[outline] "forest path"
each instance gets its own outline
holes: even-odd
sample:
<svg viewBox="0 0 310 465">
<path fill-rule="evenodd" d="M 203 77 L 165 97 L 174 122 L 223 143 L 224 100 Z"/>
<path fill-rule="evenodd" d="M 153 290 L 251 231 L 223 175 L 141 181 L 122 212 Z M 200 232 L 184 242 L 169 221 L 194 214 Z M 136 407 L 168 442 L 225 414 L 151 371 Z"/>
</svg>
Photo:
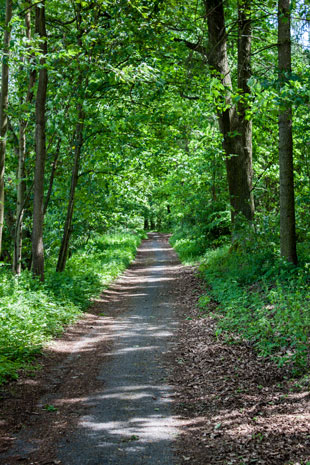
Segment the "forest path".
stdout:
<svg viewBox="0 0 310 465">
<path fill-rule="evenodd" d="M 101 464 L 126 465 L 150 464 L 171 465 L 173 461 L 172 442 L 178 432 L 170 408 L 172 392 L 165 379 L 165 370 L 162 364 L 162 354 L 167 350 L 168 342 L 176 327 L 176 318 L 174 314 L 174 294 L 170 291 L 175 279 L 173 271 L 177 263 L 167 244 L 156 234 L 152 234 L 149 241 L 144 241 L 140 248 L 134 265 L 128 269 L 117 283 L 117 287 L 107 292 L 114 298 L 112 304 L 122 308 L 122 314 L 116 318 L 112 329 L 114 342 L 112 351 L 107 354 L 100 370 L 99 377 L 103 385 L 102 391 L 89 396 L 87 400 L 91 405 L 89 412 L 80 419 L 78 427 L 73 435 L 65 438 L 60 445 L 58 456 L 65 465 L 97 465 Z"/>
<path fill-rule="evenodd" d="M 227 344 L 226 338 L 216 333 L 217 321 L 214 317 L 215 303 L 211 299 L 207 313 L 196 304 L 199 296 L 206 292 L 204 283 L 196 276 L 194 268 L 181 265 L 165 235 L 151 234 L 138 250 L 136 260 L 120 278 L 96 300 L 79 322 L 73 325 L 60 337 L 51 343 L 41 358 L 42 370 L 33 378 L 25 375 L 0 390 L 0 465 L 188 465 L 308 465 L 310 461 L 310 437 L 309 430 L 310 408 L 309 375 L 300 380 L 291 379 L 288 367 L 276 367 L 273 362 L 257 355 L 250 344 L 236 340 L 234 344 Z"/>
<path fill-rule="evenodd" d="M 169 244 L 166 236 L 153 233 L 141 244 L 135 261 L 121 277 L 95 303 L 97 317 L 89 320 L 86 330 L 83 326 L 76 332 L 79 337 L 64 342 L 61 338 L 52 345 L 55 350 L 63 353 L 64 357 L 56 367 L 50 367 L 44 395 L 34 410 L 26 428 L 22 428 L 13 447 L 0 457 L 0 463 L 7 465 L 18 463 L 42 464 L 47 463 L 60 463 L 66 465 L 170 465 L 174 464 L 173 444 L 178 431 L 178 423 L 171 410 L 172 390 L 166 380 L 169 371 L 163 362 L 163 354 L 170 348 L 177 325 L 176 283 L 181 266 L 174 251 Z"/>
</svg>

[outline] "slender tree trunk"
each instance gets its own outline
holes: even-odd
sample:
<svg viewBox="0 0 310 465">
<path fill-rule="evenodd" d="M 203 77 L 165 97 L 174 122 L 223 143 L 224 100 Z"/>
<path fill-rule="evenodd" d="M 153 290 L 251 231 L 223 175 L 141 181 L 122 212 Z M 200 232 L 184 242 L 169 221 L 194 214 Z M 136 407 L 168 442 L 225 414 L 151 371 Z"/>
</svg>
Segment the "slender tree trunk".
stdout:
<svg viewBox="0 0 310 465">
<path fill-rule="evenodd" d="M 21 274 L 22 246 L 22 237 L 23 219 L 25 204 L 25 193 L 26 189 L 25 180 L 25 170 L 26 148 L 26 133 L 28 125 L 28 121 L 22 118 L 19 123 L 19 145 L 18 158 L 17 181 L 18 181 L 17 188 L 16 222 L 15 226 L 14 245 L 13 268 L 13 272 L 17 274 Z M 36 75 L 35 69 L 30 72 L 28 87 L 25 102 L 26 103 L 30 103 L 33 99 L 33 91 Z M 26 37 L 30 42 L 31 36 L 31 0 L 28 3 L 28 10 L 25 15 Z"/>
<path fill-rule="evenodd" d="M 252 166 L 252 121 L 246 117 L 248 108 L 247 97 L 251 93 L 248 82 L 252 74 L 251 65 L 252 22 L 251 17 L 251 8 L 252 0 L 239 0 L 238 9 L 238 87 L 242 97 L 239 101 L 238 106 L 238 131 L 241 135 L 241 146 L 240 155 L 242 168 L 240 170 L 245 178 L 243 182 L 245 186 L 245 194 L 247 198 L 247 213 L 246 217 L 251 220 L 254 215 L 254 200 L 252 190 L 253 167 Z"/>
<path fill-rule="evenodd" d="M 290 262 L 297 264 L 295 220 L 294 180 L 293 157 L 292 120 L 292 108 L 290 104 L 286 104 L 280 107 L 278 120 L 279 126 L 279 154 L 280 176 L 280 243 L 281 255 Z M 288 81 L 291 70 L 291 44 L 290 21 L 290 0 L 279 0 L 278 5 L 278 63 L 279 71 L 280 93 L 283 85 Z"/>
<path fill-rule="evenodd" d="M 72 230 L 72 222 L 74 209 L 75 191 L 77 186 L 79 175 L 80 159 L 84 140 L 83 139 L 83 134 L 85 118 L 85 114 L 82 103 L 88 86 L 88 77 L 86 77 L 84 85 L 80 84 L 83 82 L 83 73 L 80 67 L 79 70 L 79 77 L 78 81 L 81 89 L 83 90 L 77 105 L 77 114 L 78 118 L 75 133 L 75 150 L 74 163 L 72 168 L 72 172 L 70 189 L 67 212 L 63 235 L 56 268 L 56 271 L 61 272 L 65 269 L 69 248 L 69 243 Z M 82 37 L 85 32 L 82 27 L 81 4 L 77 3 L 76 6 L 76 22 L 78 33 L 78 43 L 81 50 L 83 49 L 82 44 Z"/>
<path fill-rule="evenodd" d="M 0 257 L 2 252 L 2 242 L 4 219 L 4 174 L 5 166 L 6 144 L 6 139 L 8 124 L 7 112 L 8 106 L 8 97 L 9 75 L 9 52 L 11 33 L 10 23 L 12 16 L 12 0 L 6 0 L 5 28 L 4 35 L 3 56 L 2 67 L 1 86 L 0 109 Z"/>
<path fill-rule="evenodd" d="M 25 165 L 26 143 L 26 125 L 21 121 L 19 131 L 19 144 L 18 163 L 17 178 L 18 182 L 17 189 L 16 220 L 15 228 L 14 247 L 13 268 L 13 272 L 19 275 L 21 272 L 22 246 L 22 228 L 24 211 L 25 197 Z"/>
<path fill-rule="evenodd" d="M 249 126 L 245 132 L 241 119 L 239 120 L 237 109 L 232 106 L 229 93 L 226 98 L 228 109 L 218 112 L 218 117 L 220 130 L 223 136 L 223 146 L 226 157 L 226 168 L 232 212 L 232 221 L 234 222 L 237 216 L 241 214 L 247 219 L 251 221 L 254 215 L 254 204 L 252 194 L 252 151 L 248 141 L 251 140 L 251 132 Z M 213 76 L 220 79 L 228 92 L 232 91 L 232 85 L 227 52 L 227 42 L 223 2 L 222 0 L 205 0 L 205 4 L 208 26 L 208 45 L 207 56 L 209 65 Z M 240 63 L 245 64 L 248 51 L 242 48 L 250 45 L 250 38 L 247 40 L 240 40 L 239 54 L 244 53 L 243 60 L 240 55 Z M 245 73 L 244 71 L 239 73 L 241 79 Z"/>
<path fill-rule="evenodd" d="M 58 139 L 54 156 L 54 159 L 52 164 L 50 177 L 48 190 L 45 201 L 44 206 L 43 213 L 45 217 L 45 215 L 47 210 L 51 195 L 55 176 L 59 157 L 61 144 L 61 138 L 58 138 Z"/>
<path fill-rule="evenodd" d="M 69 245 L 70 237 L 72 230 L 72 220 L 73 216 L 74 206 L 75 191 L 77 186 L 78 180 L 78 175 L 80 163 L 80 158 L 82 149 L 83 141 L 83 132 L 85 115 L 81 103 L 78 106 L 78 120 L 76 128 L 76 134 L 75 151 L 74 164 L 73 164 L 71 181 L 66 220 L 65 222 L 63 235 L 60 250 L 57 264 L 56 271 L 60 272 L 64 271 L 68 254 Z"/>
<path fill-rule="evenodd" d="M 33 227 L 32 240 L 32 266 L 33 274 L 39 277 L 43 282 L 44 278 L 44 257 L 43 234 L 43 218 L 44 175 L 45 167 L 46 150 L 45 117 L 45 111 L 47 88 L 47 83 L 48 79 L 47 70 L 45 66 L 46 62 L 45 56 L 47 52 L 46 30 L 45 21 L 45 1 L 43 0 L 40 5 L 36 7 L 36 30 L 42 39 L 41 48 L 40 70 L 39 75 L 38 89 L 36 99 L 36 128 L 35 135 L 36 155 L 34 181 Z"/>
</svg>

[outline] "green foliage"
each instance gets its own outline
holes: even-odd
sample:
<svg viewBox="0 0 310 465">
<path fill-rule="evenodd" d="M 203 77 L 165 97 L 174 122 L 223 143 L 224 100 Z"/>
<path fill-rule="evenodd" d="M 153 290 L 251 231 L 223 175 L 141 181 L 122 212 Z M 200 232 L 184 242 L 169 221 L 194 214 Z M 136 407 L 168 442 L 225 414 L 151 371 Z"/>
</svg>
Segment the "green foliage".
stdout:
<svg viewBox="0 0 310 465">
<path fill-rule="evenodd" d="M 47 404 L 42 408 L 48 412 L 53 412 L 57 411 L 57 408 L 53 405 Z"/>
<path fill-rule="evenodd" d="M 230 212 L 225 208 L 225 204 L 218 202 L 214 202 L 204 205 L 199 204 L 197 211 L 193 208 L 191 214 L 183 218 L 183 227 L 178 227 L 171 238 L 171 243 L 179 255 L 181 260 L 187 263 L 196 262 L 204 255 L 206 249 L 210 247 L 214 248 L 230 240 Z"/>
<path fill-rule="evenodd" d="M 199 237 L 194 237 L 190 234 L 191 230 L 181 229 L 174 233 L 170 240 L 171 245 L 174 247 L 180 258 L 184 263 L 189 264 L 196 262 L 202 257 L 205 251 L 206 247 L 206 241 L 203 235 Z"/>
<path fill-rule="evenodd" d="M 30 272 L 24 270 L 19 278 L 14 277 L 6 267 L 0 268 L 0 297 L 1 301 L 0 320 L 0 383 L 9 377 L 16 377 L 18 369 L 26 366 L 36 353 L 40 351 L 44 343 L 49 340 L 51 336 L 60 333 L 65 325 L 74 320 L 89 306 L 90 298 L 96 295 L 127 267 L 135 255 L 136 249 L 142 237 L 142 233 L 137 234 L 126 232 L 94 236 L 69 259 L 67 269 L 62 273 L 56 273 L 51 262 L 48 268 L 44 285 L 33 278 Z"/>
<path fill-rule="evenodd" d="M 236 248 L 229 246 L 224 246 L 215 250 L 208 250 L 205 255 L 200 266 L 200 272 L 210 287 L 209 296 L 220 304 L 217 308 L 218 322 L 218 334 L 224 333 L 229 341 L 234 333 L 233 340 L 239 339 L 249 341 L 260 355 L 270 357 L 275 360 L 281 365 L 288 365 L 296 375 L 309 369 L 310 353 L 310 315 L 309 264 L 306 263 L 297 268 L 279 258 L 266 243 L 264 248 L 258 248 L 252 243 L 246 246 L 240 246 Z M 208 300 L 203 296 L 199 304 L 207 310 Z"/>
<path fill-rule="evenodd" d="M 274 356 L 282 343 L 286 348 L 280 358 L 302 366 L 307 358 L 303 348 L 306 333 L 296 337 L 305 320 L 304 313 L 281 327 L 281 318 L 285 319 L 285 300 L 294 308 L 306 295 L 306 272 L 293 270 L 278 259 L 279 227 L 279 184 L 277 115 L 281 105 L 293 104 L 294 151 L 297 234 L 304 256 L 308 256 L 310 181 L 309 52 L 302 37 L 304 20 L 309 16 L 309 8 L 297 2 L 293 4 L 292 24 L 293 42 L 293 72 L 288 82 L 280 89 L 277 72 L 277 47 L 276 2 L 253 3 L 252 75 L 248 82 L 250 92 L 242 95 L 238 87 L 237 52 L 238 9 L 236 2 L 225 2 L 229 62 L 232 79 L 232 90 L 225 88 L 220 77 L 211 76 L 204 53 L 199 52 L 200 47 L 209 48 L 204 2 L 175 1 L 87 1 L 65 2 L 52 0 L 46 4 L 48 47 L 46 59 L 49 77 L 46 126 L 47 158 L 45 174 L 45 199 L 51 179 L 51 195 L 44 221 L 44 242 L 47 270 L 45 286 L 35 282 L 26 270 L 19 279 L 14 279 L 6 265 L 0 270 L 1 326 L 0 343 L 0 379 L 13 374 L 47 339 L 88 305 L 90 299 L 132 259 L 132 243 L 101 235 L 120 227 L 136 230 L 145 223 L 151 229 L 176 230 L 172 242 L 183 261 L 195 262 L 209 250 L 204 260 L 206 277 L 212 285 L 214 297 L 221 302 L 223 315 L 219 322 L 223 331 L 245 327 L 243 337 L 251 339 L 259 351 Z M 35 112 L 37 79 L 31 100 L 26 98 L 31 70 L 40 68 L 39 37 L 25 38 L 24 13 L 16 1 L 12 23 L 13 30 L 10 63 L 9 127 L 5 173 L 5 223 L 2 262 L 11 265 L 16 216 L 17 158 L 20 118 L 26 122 L 25 211 L 23 217 L 23 241 L 22 268 L 29 268 L 31 261 Z M 242 101 L 249 105 L 245 116 L 253 122 L 253 190 L 256 208 L 255 233 L 243 224 L 233 249 L 227 247 L 231 232 L 228 191 L 222 135 L 218 127 L 217 113 Z M 70 239 L 70 257 L 64 274 L 54 273 L 67 208 L 78 117 L 77 109 L 81 103 L 85 117 L 83 143 Z M 293 334 L 295 323 L 296 334 L 288 345 L 281 340 L 287 331 Z M 275 306 L 279 318 L 267 316 L 269 306 Z M 277 345 L 269 347 L 266 337 L 269 333 Z M 80 6 L 81 24 L 77 21 L 76 6 Z M 3 8 L 0 27 L 3 36 Z"/>
</svg>

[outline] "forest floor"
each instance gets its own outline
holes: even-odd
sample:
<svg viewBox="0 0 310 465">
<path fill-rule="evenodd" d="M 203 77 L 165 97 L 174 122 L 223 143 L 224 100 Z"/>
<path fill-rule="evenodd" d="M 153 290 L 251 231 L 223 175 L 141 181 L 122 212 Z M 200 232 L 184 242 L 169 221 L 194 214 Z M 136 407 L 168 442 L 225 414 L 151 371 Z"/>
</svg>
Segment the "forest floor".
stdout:
<svg viewBox="0 0 310 465">
<path fill-rule="evenodd" d="M 81 320 L 68 328 L 64 334 L 50 343 L 38 360 L 41 369 L 32 377 L 23 373 L 18 380 L 2 386 L 0 393 L 0 420 L 1 444 L 0 465 L 28 464 L 43 465 L 53 464 L 74 465 L 182 465 L 190 463 L 196 465 L 234 464 L 301 465 L 310 464 L 310 394 L 307 380 L 292 380 L 286 371 L 275 366 L 272 362 L 257 356 L 248 345 L 236 342 L 232 345 L 215 336 L 216 323 L 211 316 L 202 315 L 197 306 L 198 297 L 205 291 L 204 283 L 196 276 L 194 268 L 180 264 L 165 235 L 152 235 L 140 247 L 136 260 L 122 276 L 95 301 Z"/>
</svg>

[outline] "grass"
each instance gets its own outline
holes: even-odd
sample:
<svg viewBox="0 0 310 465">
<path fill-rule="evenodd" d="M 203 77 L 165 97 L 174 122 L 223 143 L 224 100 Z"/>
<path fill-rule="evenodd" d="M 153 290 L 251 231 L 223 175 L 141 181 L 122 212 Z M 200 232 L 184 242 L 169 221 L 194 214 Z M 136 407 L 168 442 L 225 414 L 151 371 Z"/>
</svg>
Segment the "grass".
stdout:
<svg viewBox="0 0 310 465">
<path fill-rule="evenodd" d="M 33 278 L 30 272 L 24 270 L 19 278 L 15 277 L 4 265 L 0 269 L 0 297 L 1 301 L 0 316 L 0 384 L 10 378 L 16 378 L 20 369 L 30 367 L 34 357 L 51 337 L 60 333 L 65 325 L 75 320 L 89 305 L 91 297 L 95 296 L 125 269 L 134 258 L 137 247 L 141 241 L 142 235 L 124 232 L 93 237 L 87 245 L 76 252 L 68 261 L 66 270 L 62 273 L 55 273 L 53 263 L 47 264 L 46 279 L 44 284 Z"/>
<path fill-rule="evenodd" d="M 300 265 L 295 267 L 284 261 L 274 249 L 267 244 L 258 246 L 253 240 L 236 248 L 229 245 L 223 245 L 217 248 L 209 248 L 202 254 L 199 246 L 174 238 L 171 242 L 176 244 L 176 249 L 182 261 L 189 262 L 200 261 L 199 272 L 206 282 L 208 291 L 200 299 L 199 304 L 202 313 L 208 313 L 210 299 L 219 303 L 214 315 L 217 319 L 217 333 L 225 336 L 228 341 L 233 342 L 244 340 L 249 341 L 259 355 L 272 358 L 280 365 L 288 366 L 295 376 L 309 371 L 310 366 L 310 265 L 306 259 L 310 254 L 305 244 L 299 249 Z M 193 250 L 198 252 L 196 256 L 192 254 Z"/>
<path fill-rule="evenodd" d="M 189 231 L 180 230 L 176 231 L 170 239 L 170 242 L 176 251 L 182 263 L 189 265 L 198 263 L 202 259 L 206 249 L 207 245 L 206 241 L 203 235 L 197 236 L 191 236 Z"/>
</svg>

